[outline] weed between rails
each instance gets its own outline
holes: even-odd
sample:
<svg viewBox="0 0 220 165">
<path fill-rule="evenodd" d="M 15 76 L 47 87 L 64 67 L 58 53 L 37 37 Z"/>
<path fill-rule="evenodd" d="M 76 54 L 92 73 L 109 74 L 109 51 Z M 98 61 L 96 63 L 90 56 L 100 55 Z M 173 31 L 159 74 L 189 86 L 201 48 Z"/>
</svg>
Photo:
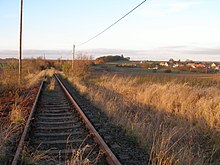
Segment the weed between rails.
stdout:
<svg viewBox="0 0 220 165">
<path fill-rule="evenodd" d="M 98 161 L 102 158 L 104 153 L 101 151 L 100 150 L 98 154 L 95 158 L 93 154 L 92 156 L 92 150 L 94 149 L 90 149 L 93 147 L 89 145 L 85 145 L 84 147 L 77 149 L 71 149 L 72 153 L 69 159 L 65 164 L 68 165 L 92 165 L 97 164 Z M 91 150 L 89 153 L 88 150 Z"/>
<path fill-rule="evenodd" d="M 55 88 L 55 78 L 52 78 L 48 86 L 48 91 L 53 91 Z"/>
<path fill-rule="evenodd" d="M 95 152 L 95 155 L 93 150 L 97 150 L 96 146 L 94 146 L 86 144 L 86 141 L 90 135 L 86 137 L 82 143 L 79 147 L 80 148 L 74 148 L 69 142 L 70 135 L 67 139 L 66 148 L 64 153 L 63 154 L 61 149 L 58 155 L 50 155 L 50 151 L 56 150 L 56 148 L 52 148 L 46 151 L 40 151 L 37 149 L 41 146 L 39 145 L 35 152 L 29 150 L 28 147 L 24 147 L 22 154 L 21 163 L 22 164 L 37 164 L 46 164 L 51 163 L 49 164 L 64 165 L 93 165 L 98 163 L 100 159 L 104 156 L 104 152 L 101 150 Z"/>
<path fill-rule="evenodd" d="M 81 144 L 78 149 L 76 149 L 68 142 L 71 136 L 71 135 L 67 138 L 66 149 L 65 160 L 65 165 L 90 165 L 97 164 L 98 161 L 103 157 L 104 153 L 102 150 L 99 150 L 98 154 L 96 155 L 93 153 L 97 146 L 93 146 L 88 144 L 86 144 L 86 140 L 90 137 L 92 136 L 90 135 L 89 135 L 85 138 Z M 70 152 L 71 150 L 71 154 L 67 154 L 69 150 Z"/>
<path fill-rule="evenodd" d="M 146 149 L 150 156 L 150 162 L 154 164 L 214 164 L 219 161 L 220 141 L 220 90 L 218 87 L 196 86 L 191 86 L 185 83 L 168 82 L 163 84 L 159 83 L 155 84 L 151 82 L 146 82 L 136 83 L 140 78 L 129 77 L 111 76 L 112 75 L 99 77 L 87 80 L 87 82 L 74 78 L 69 78 L 82 94 L 87 96 L 93 104 L 105 112 L 113 121 L 126 129 L 128 133 L 132 131 L 132 137 L 134 134 L 141 146 Z M 161 129 L 161 125 L 163 125 L 163 129 Z"/>
<path fill-rule="evenodd" d="M 92 146 L 88 145 L 83 146 L 85 147 L 81 147 L 77 149 L 73 149 L 70 145 L 66 150 L 65 157 L 65 162 L 63 162 L 61 153 L 58 154 L 60 155 L 56 155 L 52 156 L 47 154 L 54 148 L 49 149 L 48 151 L 42 152 L 41 152 L 37 150 L 34 152 L 29 151 L 26 147 L 24 148 L 22 153 L 21 164 L 26 165 L 30 165 L 45 164 L 50 163 L 58 165 L 64 165 L 62 164 L 69 165 L 92 165 L 97 164 L 98 161 L 102 158 L 104 153 L 101 150 L 95 158 L 90 151 L 89 153 L 88 150 L 92 150 Z M 69 153 L 70 149 L 72 153 L 70 155 Z M 58 159 L 59 161 L 56 160 Z"/>
<path fill-rule="evenodd" d="M 31 151 L 25 146 L 22 151 L 21 157 L 20 164 L 27 165 L 31 165 L 44 164 L 48 163 L 55 162 L 55 157 L 48 156 L 48 153 L 50 150 L 44 152 L 40 152 L 37 150 L 34 152 Z"/>
</svg>

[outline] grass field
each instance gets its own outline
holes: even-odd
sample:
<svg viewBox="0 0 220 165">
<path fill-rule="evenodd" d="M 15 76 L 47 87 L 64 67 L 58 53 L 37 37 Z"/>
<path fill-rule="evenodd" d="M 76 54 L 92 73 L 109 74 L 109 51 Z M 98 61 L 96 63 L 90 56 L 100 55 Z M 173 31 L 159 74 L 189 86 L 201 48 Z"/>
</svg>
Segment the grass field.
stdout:
<svg viewBox="0 0 220 165">
<path fill-rule="evenodd" d="M 71 61 L 57 62 L 61 69 L 62 68 L 65 75 L 76 88 L 96 106 L 109 116 L 115 123 L 125 129 L 130 139 L 136 141 L 150 155 L 149 162 L 155 165 L 159 165 L 165 164 L 169 165 L 174 164 L 218 164 L 220 156 L 220 95 L 219 74 L 179 73 L 165 73 L 159 72 L 155 73 L 141 68 L 124 68 L 116 67 L 112 64 L 94 66 L 91 61 L 82 60 L 80 61 L 75 61 L 73 70 L 71 70 Z M 27 61 L 25 70 L 23 70 L 23 83 L 18 86 L 17 71 L 17 64 L 13 62 L 1 65 L 0 73 L 1 77 L 0 84 L 0 106 L 1 118 L 0 133 L 1 141 L 0 149 L 1 151 L 0 156 L 1 160 L 7 159 L 5 154 L 8 149 L 8 140 L 13 139 L 17 132 L 21 131 L 22 126 L 28 114 L 31 104 L 30 98 L 35 94 L 30 93 L 31 89 L 37 89 L 35 86 L 44 75 L 52 76 L 55 70 L 44 70 L 48 65 L 44 66 L 46 61 L 34 62 Z"/>
<path fill-rule="evenodd" d="M 69 80 L 77 87 L 79 91 L 104 112 L 116 123 L 125 129 L 130 137 L 137 140 L 140 145 L 149 153 L 151 164 L 218 164 L 220 156 L 220 97 L 219 74 L 175 74 L 140 72 L 134 68 L 122 70 L 116 70 L 110 66 L 102 66 L 97 68 L 93 67 L 91 75 L 85 79 L 73 76 L 69 76 Z"/>
</svg>

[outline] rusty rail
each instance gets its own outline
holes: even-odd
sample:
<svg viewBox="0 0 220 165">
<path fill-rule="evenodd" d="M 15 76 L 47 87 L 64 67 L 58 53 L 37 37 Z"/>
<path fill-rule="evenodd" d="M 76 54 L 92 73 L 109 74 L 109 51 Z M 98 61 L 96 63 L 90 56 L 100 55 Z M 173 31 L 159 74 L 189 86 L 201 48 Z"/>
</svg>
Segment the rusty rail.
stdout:
<svg viewBox="0 0 220 165">
<path fill-rule="evenodd" d="M 29 130 L 30 124 L 34 114 L 36 107 L 40 94 L 41 93 L 44 82 L 44 79 L 41 83 L 40 88 L 39 88 L 37 96 L 33 105 L 32 108 L 31 112 L 27 121 L 23 132 L 21 138 L 19 142 L 19 144 L 16 151 L 15 155 L 12 162 L 12 165 L 17 165 L 17 163 L 19 159 L 20 154 L 22 150 L 25 139 Z"/>
<path fill-rule="evenodd" d="M 62 82 L 56 74 L 55 76 L 64 91 L 70 100 L 76 108 L 76 109 L 79 113 L 84 121 L 85 121 L 86 125 L 86 126 L 89 130 L 92 135 L 94 135 L 94 140 L 100 145 L 100 149 L 101 148 L 104 150 L 107 157 L 106 158 L 109 164 L 112 165 L 121 165 L 121 164 L 117 158 L 112 152 L 103 139 L 96 130 L 86 116 L 77 103 L 73 98 L 70 93 L 66 88 L 64 84 Z"/>
</svg>

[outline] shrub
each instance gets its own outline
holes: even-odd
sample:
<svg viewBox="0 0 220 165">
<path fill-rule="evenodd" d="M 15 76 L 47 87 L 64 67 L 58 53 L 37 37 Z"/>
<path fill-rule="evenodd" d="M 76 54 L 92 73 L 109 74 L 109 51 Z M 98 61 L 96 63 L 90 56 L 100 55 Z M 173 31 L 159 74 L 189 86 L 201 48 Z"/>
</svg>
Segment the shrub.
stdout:
<svg viewBox="0 0 220 165">
<path fill-rule="evenodd" d="M 164 72 L 167 73 L 171 73 L 173 71 L 170 69 L 165 69 Z"/>
<path fill-rule="evenodd" d="M 66 74 L 68 75 L 70 72 L 71 68 L 71 64 L 67 62 L 65 62 L 62 66 L 62 71 Z"/>
</svg>

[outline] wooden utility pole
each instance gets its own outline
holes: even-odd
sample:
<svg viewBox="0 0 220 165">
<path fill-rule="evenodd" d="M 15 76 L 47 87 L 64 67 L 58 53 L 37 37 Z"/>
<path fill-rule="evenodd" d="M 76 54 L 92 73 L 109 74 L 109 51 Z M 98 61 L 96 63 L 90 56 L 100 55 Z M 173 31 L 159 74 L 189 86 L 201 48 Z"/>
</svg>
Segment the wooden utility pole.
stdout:
<svg viewBox="0 0 220 165">
<path fill-rule="evenodd" d="M 72 71 L 73 69 L 74 64 L 75 52 L 75 45 L 73 45 L 72 58 Z"/>
<path fill-rule="evenodd" d="M 19 83 L 21 83 L 22 71 L 22 25 L 23 21 L 22 23 L 23 19 L 23 0 L 21 0 L 21 4 L 20 8 L 21 6 L 20 11 L 20 36 L 19 51 Z"/>
<path fill-rule="evenodd" d="M 62 70 L 62 55 L 60 58 L 60 70 Z"/>
</svg>

